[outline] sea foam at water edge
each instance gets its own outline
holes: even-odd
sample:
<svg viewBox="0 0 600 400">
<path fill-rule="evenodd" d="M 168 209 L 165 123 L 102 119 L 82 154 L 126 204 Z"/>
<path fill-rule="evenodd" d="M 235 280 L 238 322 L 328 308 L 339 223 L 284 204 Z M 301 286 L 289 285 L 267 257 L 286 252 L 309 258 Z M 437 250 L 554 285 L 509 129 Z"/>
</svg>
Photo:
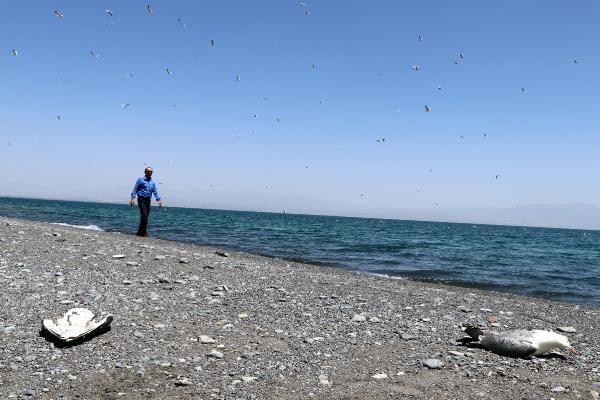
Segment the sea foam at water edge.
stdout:
<svg viewBox="0 0 600 400">
<path fill-rule="evenodd" d="M 64 223 L 52 223 L 50 224 L 57 225 L 74 227 L 82 229 L 92 230 L 99 231 L 103 231 L 103 229 L 102 229 L 96 225 L 76 225 Z"/>
</svg>

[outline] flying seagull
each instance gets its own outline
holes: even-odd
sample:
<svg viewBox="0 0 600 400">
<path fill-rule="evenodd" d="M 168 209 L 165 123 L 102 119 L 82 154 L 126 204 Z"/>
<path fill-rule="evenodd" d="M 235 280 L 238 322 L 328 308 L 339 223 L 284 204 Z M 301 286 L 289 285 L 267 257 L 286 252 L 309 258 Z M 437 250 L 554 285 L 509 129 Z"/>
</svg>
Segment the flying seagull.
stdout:
<svg viewBox="0 0 600 400">
<path fill-rule="evenodd" d="M 310 11 L 307 10 L 305 13 L 305 15 L 308 15 L 306 16 L 310 15 Z"/>
<path fill-rule="evenodd" d="M 418 35 L 418 41 L 422 41 L 423 40 L 421 35 Z"/>
<path fill-rule="evenodd" d="M 494 331 L 485 331 L 477 327 L 467 326 L 465 332 L 474 339 L 479 341 L 480 346 L 494 353 L 505 356 L 523 358 L 542 355 L 556 348 L 576 352 L 566 336 L 551 331 L 539 330 L 516 330 L 500 332 Z"/>
<path fill-rule="evenodd" d="M 501 176 L 498 174 L 497 174 L 495 175 L 495 179 L 497 179 Z"/>
<path fill-rule="evenodd" d="M 484 131 L 483 134 L 484 138 L 488 136 L 487 135 Z"/>
<path fill-rule="evenodd" d="M 180 25 L 182 28 L 186 28 L 187 26 L 188 25 L 184 23 L 181 18 L 178 18 L 178 21 Z"/>
<path fill-rule="evenodd" d="M 61 116 L 59 115 L 57 115 L 57 120 L 61 121 L 59 120 L 61 120 Z"/>
<path fill-rule="evenodd" d="M 17 50 L 16 49 L 12 49 L 12 55 L 14 56 L 18 56 L 19 54 Z"/>
<path fill-rule="evenodd" d="M 169 68 L 166 68 L 166 73 L 169 75 L 171 75 L 171 72 Z"/>
<path fill-rule="evenodd" d="M 579 60 L 575 59 L 574 58 L 573 63 L 578 64 L 579 62 Z"/>
<path fill-rule="evenodd" d="M 60 11 L 56 10 L 54 10 L 54 14 L 59 18 L 63 18 L 64 16 Z"/>
<path fill-rule="evenodd" d="M 276 122 L 279 123 L 280 122 L 280 118 L 276 118 Z"/>
<path fill-rule="evenodd" d="M 524 94 L 525 93 L 527 92 L 527 89 L 524 87 L 522 87 L 521 90 Z"/>
<path fill-rule="evenodd" d="M 304 2 L 300 2 L 299 5 L 304 6 L 308 5 Z"/>
<path fill-rule="evenodd" d="M 124 110 L 125 109 L 130 106 L 130 103 L 125 103 L 127 104 L 121 104 L 121 106 Z"/>
<path fill-rule="evenodd" d="M 154 13 L 150 4 L 148 4 L 147 7 L 147 11 L 149 15 L 155 14 Z"/>
<path fill-rule="evenodd" d="M 240 79 L 241 79 L 239 75 L 235 75 L 235 79 L 236 81 L 240 81 Z"/>
<path fill-rule="evenodd" d="M 317 65 L 316 64 L 312 64 L 312 69 L 317 69 Z"/>
<path fill-rule="evenodd" d="M 376 139 L 376 142 L 380 143 L 384 143 L 385 141 L 385 137 L 384 137 L 380 139 Z"/>
<path fill-rule="evenodd" d="M 425 112 L 430 112 L 431 110 L 429 106 L 427 105 L 425 105 Z"/>
<path fill-rule="evenodd" d="M 107 15 L 112 17 L 113 16 L 113 12 L 111 10 L 107 9 L 106 8 L 105 12 Z"/>
<path fill-rule="evenodd" d="M 459 54 L 460 59 L 464 59 L 464 55 L 462 52 L 460 53 Z"/>
<path fill-rule="evenodd" d="M 215 47 L 215 42 L 212 38 L 210 41 L 210 45 L 211 47 Z"/>
<path fill-rule="evenodd" d="M 437 90 L 441 91 L 442 90 L 442 86 L 437 86 Z"/>
<path fill-rule="evenodd" d="M 458 63 L 458 61 L 454 60 L 453 62 L 456 66 Z"/>
<path fill-rule="evenodd" d="M 414 65 L 413 64 L 412 69 L 416 71 L 420 71 L 420 66 L 418 65 Z"/>
<path fill-rule="evenodd" d="M 98 53 L 94 53 L 92 50 L 90 53 L 93 58 L 96 59 L 100 56 L 99 55 Z"/>
</svg>

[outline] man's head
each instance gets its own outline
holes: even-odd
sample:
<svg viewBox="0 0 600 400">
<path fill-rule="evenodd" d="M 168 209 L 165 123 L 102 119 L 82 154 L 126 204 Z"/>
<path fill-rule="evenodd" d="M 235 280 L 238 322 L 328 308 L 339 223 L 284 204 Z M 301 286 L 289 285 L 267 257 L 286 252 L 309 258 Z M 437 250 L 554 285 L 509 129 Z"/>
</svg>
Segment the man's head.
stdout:
<svg viewBox="0 0 600 400">
<path fill-rule="evenodd" d="M 151 167 L 146 167 L 144 171 L 144 173 L 146 178 L 150 178 L 152 176 L 153 170 Z"/>
</svg>

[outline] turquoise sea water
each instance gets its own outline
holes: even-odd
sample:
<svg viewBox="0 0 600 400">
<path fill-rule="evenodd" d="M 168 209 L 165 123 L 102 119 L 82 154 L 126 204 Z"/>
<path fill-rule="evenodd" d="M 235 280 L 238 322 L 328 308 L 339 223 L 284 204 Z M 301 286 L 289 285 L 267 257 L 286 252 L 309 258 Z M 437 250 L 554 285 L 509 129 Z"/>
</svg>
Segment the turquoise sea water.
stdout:
<svg viewBox="0 0 600 400">
<path fill-rule="evenodd" d="M 158 238 L 217 246 L 271 256 L 419 280 L 433 281 L 527 295 L 577 303 L 600 305 L 600 231 L 426 222 L 304 215 L 179 208 L 153 208 L 150 216 L 149 235 Z M 34 220 L 99 228 L 103 230 L 135 234 L 139 218 L 138 208 L 127 205 L 7 198 L 0 198 L 0 215 Z"/>
</svg>

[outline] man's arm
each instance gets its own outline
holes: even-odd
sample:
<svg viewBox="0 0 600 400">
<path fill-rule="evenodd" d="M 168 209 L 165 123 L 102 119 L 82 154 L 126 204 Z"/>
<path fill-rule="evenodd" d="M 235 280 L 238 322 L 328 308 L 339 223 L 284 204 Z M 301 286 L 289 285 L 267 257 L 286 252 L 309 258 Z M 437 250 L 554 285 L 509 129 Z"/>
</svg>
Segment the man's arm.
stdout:
<svg viewBox="0 0 600 400">
<path fill-rule="evenodd" d="M 159 207 L 162 207 L 162 201 L 160 195 L 159 195 L 156 183 L 153 182 L 152 189 L 153 192 L 156 200 L 157 200 Z"/>
<path fill-rule="evenodd" d="M 139 189 L 140 180 L 138 179 L 135 184 L 133 189 L 131 193 L 130 205 L 133 206 L 135 202 L 135 196 L 136 198 L 138 187 Z"/>
</svg>

